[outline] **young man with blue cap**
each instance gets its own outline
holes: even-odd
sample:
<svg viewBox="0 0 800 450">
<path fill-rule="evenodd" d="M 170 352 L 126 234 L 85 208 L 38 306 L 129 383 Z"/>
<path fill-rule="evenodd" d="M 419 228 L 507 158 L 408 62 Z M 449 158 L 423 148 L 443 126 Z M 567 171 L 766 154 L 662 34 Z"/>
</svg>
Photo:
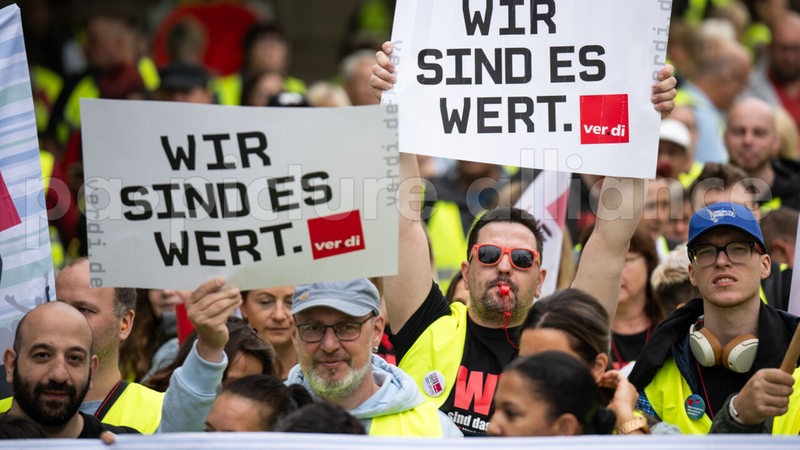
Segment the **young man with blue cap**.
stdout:
<svg viewBox="0 0 800 450">
<path fill-rule="evenodd" d="M 415 381 L 401 370 L 373 354 L 383 334 L 385 319 L 380 313 L 380 296 L 375 286 L 365 278 L 353 280 L 310 284 L 296 286 L 292 306 L 292 313 L 296 324 L 294 338 L 299 364 L 289 372 L 287 384 L 300 384 L 306 387 L 313 395 L 341 406 L 362 422 L 369 435 L 396 436 L 456 437 L 461 435 L 455 425 L 418 391 Z"/>
<path fill-rule="evenodd" d="M 753 393 L 752 385 L 774 384 L 781 394 L 787 389 L 790 394 L 793 377 L 778 370 L 797 323 L 797 318 L 764 304 L 759 297 L 760 281 L 770 275 L 770 258 L 757 220 L 747 207 L 736 203 L 719 202 L 700 209 L 692 216 L 689 226 L 688 257 L 690 280 L 700 291 L 702 298 L 692 300 L 669 316 L 656 328 L 628 378 L 640 391 L 639 408 L 679 427 L 683 433 L 703 434 L 708 432 L 715 416 L 727 415 L 741 425 L 752 425 L 753 420 L 765 421 L 764 413 L 781 414 L 799 405 L 774 400 L 774 392 L 761 390 Z M 786 433 L 799 425 L 776 420 L 772 432 Z"/>
</svg>

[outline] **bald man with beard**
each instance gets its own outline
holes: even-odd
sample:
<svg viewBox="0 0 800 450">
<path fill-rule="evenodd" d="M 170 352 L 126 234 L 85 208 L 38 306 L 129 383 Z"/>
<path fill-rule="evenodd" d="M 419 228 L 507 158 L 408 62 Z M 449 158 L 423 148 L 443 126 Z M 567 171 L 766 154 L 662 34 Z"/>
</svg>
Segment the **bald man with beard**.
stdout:
<svg viewBox="0 0 800 450">
<path fill-rule="evenodd" d="M 7 382 L 13 386 L 15 396 L 8 414 L 24 417 L 32 420 L 40 426 L 48 438 L 99 438 L 104 431 L 119 433 L 137 433 L 135 429 L 104 424 L 92 416 L 78 410 L 91 385 L 92 372 L 97 368 L 98 360 L 92 349 L 92 330 L 88 322 L 78 310 L 64 303 L 45 303 L 28 312 L 19 323 L 12 348 L 5 351 L 3 360 L 5 365 Z"/>
<path fill-rule="evenodd" d="M 796 125 L 800 126 L 800 49 L 800 14 L 792 11 L 778 18 L 772 31 L 772 40 L 766 48 L 766 54 L 760 60 L 750 75 L 749 84 L 749 92 L 775 106 L 782 106 L 792 117 Z"/>
<path fill-rule="evenodd" d="M 775 107 L 760 99 L 752 97 L 736 101 L 729 111 L 726 122 L 726 127 L 723 138 L 732 164 L 742 168 L 749 176 L 762 180 L 766 185 L 760 189 L 761 198 L 759 200 L 772 210 L 780 206 L 800 209 L 800 163 L 779 157 L 780 138 L 776 124 Z"/>
</svg>

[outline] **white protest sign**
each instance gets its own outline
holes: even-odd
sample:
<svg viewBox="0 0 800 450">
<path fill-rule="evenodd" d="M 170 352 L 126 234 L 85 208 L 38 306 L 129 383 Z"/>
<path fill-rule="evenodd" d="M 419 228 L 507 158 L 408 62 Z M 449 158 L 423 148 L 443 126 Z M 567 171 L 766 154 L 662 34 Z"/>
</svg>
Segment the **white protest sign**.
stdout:
<svg viewBox="0 0 800 450">
<path fill-rule="evenodd" d="M 524 167 L 543 168 L 542 151 L 557 150 L 559 171 L 653 178 L 655 174 L 660 117 L 651 104 L 651 89 L 665 61 L 671 0 L 544 0 L 532 1 L 472 0 L 454 1 L 398 0 L 392 38 L 394 49 L 392 56 L 398 79 L 393 90 L 383 93 L 383 102 L 404 105 L 400 112 L 400 151 L 428 155 Z"/>
<path fill-rule="evenodd" d="M 218 274 L 243 289 L 397 273 L 397 220 L 396 193 L 398 178 L 397 131 L 397 108 L 393 106 L 346 108 L 259 108 L 158 102 L 83 100 L 81 105 L 86 182 L 87 225 L 92 285 L 189 289 Z"/>
</svg>

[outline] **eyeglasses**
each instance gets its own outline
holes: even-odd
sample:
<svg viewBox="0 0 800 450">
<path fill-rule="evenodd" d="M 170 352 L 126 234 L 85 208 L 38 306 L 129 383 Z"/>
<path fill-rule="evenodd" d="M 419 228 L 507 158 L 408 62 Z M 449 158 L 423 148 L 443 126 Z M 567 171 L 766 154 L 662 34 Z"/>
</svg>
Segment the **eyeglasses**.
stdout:
<svg viewBox="0 0 800 450">
<path fill-rule="evenodd" d="M 307 343 L 317 343 L 323 340 L 328 328 L 332 329 L 336 338 L 342 341 L 353 341 L 359 338 L 364 324 L 375 316 L 372 314 L 363 321 L 356 321 L 340 322 L 330 325 L 324 325 L 320 323 L 310 323 L 300 324 L 296 326 L 300 339 Z"/>
<path fill-rule="evenodd" d="M 698 244 L 690 249 L 690 256 L 694 263 L 701 267 L 706 267 L 714 264 L 720 251 L 725 253 L 727 257 L 732 263 L 741 264 L 748 262 L 757 243 L 750 241 L 732 241 L 722 246 L 718 246 L 711 244 Z"/>
<path fill-rule="evenodd" d="M 473 248 L 479 262 L 484 265 L 490 266 L 498 264 L 504 254 L 509 254 L 512 266 L 520 270 L 530 270 L 534 264 L 539 262 L 539 253 L 534 250 L 523 248 L 508 248 L 490 244 L 475 244 Z"/>
</svg>

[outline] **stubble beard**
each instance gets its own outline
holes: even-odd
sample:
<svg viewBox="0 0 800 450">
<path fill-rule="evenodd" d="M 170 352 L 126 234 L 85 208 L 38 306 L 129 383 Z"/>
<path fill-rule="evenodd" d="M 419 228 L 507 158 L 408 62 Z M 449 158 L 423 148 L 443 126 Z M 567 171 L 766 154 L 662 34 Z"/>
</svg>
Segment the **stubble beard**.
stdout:
<svg viewBox="0 0 800 450">
<path fill-rule="evenodd" d="M 484 289 L 478 298 L 471 297 L 470 308 L 475 316 L 479 318 L 486 323 L 494 323 L 498 326 L 503 326 L 509 323 L 516 323 L 521 322 L 527 314 L 528 308 L 524 307 L 520 304 L 518 295 L 519 293 L 518 288 L 508 280 L 501 280 L 509 285 L 510 290 L 510 294 L 507 299 L 498 298 L 490 291 L 500 280 L 492 280 L 486 284 Z M 506 319 L 505 314 L 507 310 L 512 314 Z"/>
</svg>

